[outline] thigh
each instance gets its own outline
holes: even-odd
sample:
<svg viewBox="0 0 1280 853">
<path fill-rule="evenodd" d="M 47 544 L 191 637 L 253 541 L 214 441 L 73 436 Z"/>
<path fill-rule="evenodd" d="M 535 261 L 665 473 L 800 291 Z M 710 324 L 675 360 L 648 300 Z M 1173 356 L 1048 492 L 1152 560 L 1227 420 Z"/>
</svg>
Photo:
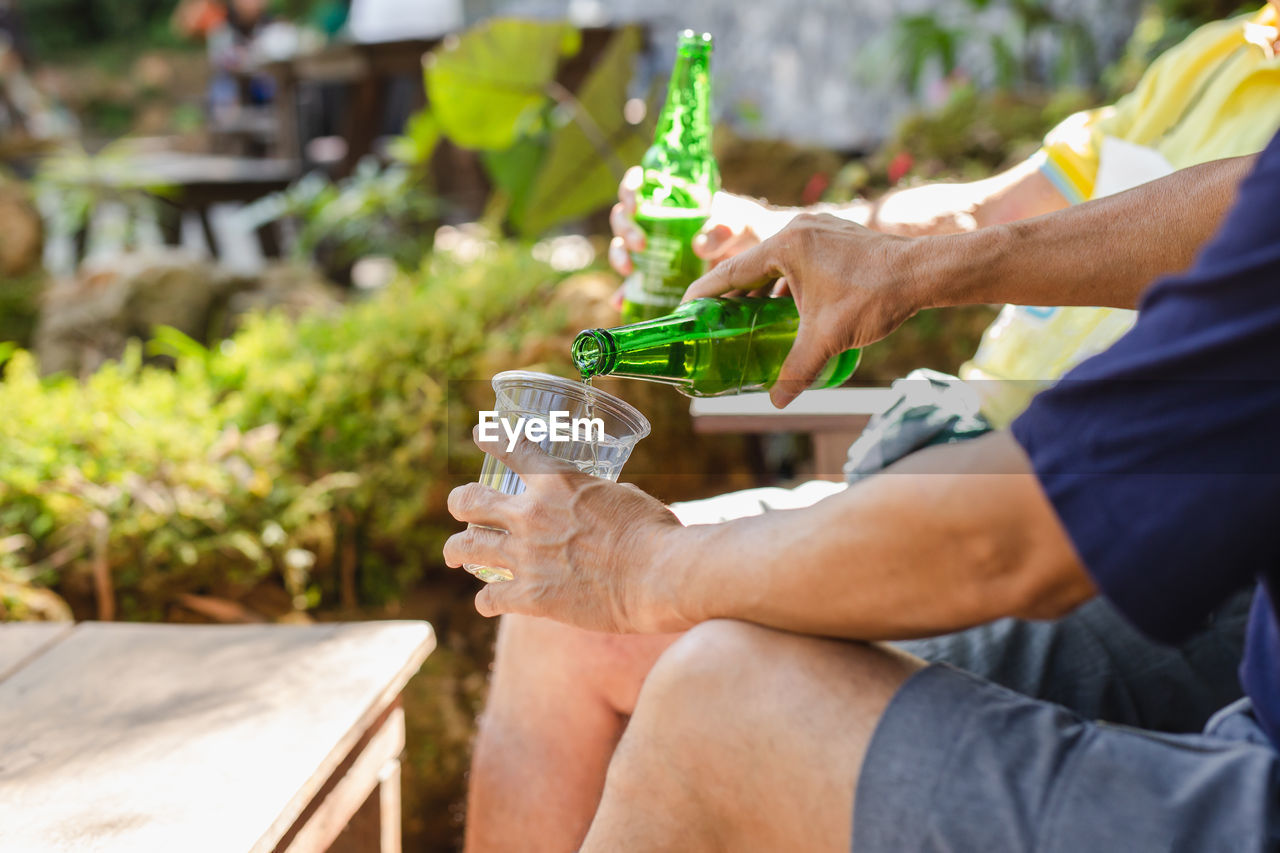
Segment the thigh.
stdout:
<svg viewBox="0 0 1280 853">
<path fill-rule="evenodd" d="M 1222 607 L 1204 628 L 1178 647 L 1167 646 L 1148 639 L 1135 629 L 1103 598 L 1093 600 L 1062 619 L 1046 622 L 1006 619 L 951 635 L 894 644 L 929 662 L 947 663 L 1028 696 L 1063 705 L 1085 717 L 1161 731 L 1199 732 L 1213 712 L 1241 696 L 1238 675 L 1251 592 L 1242 592 Z"/>
<path fill-rule="evenodd" d="M 898 691 L 877 726 L 865 759 L 854 810 L 853 849 L 859 853 L 927 851 L 1125 851 L 1131 853 L 1182 851 L 1258 851 L 1274 849 L 1278 761 L 1275 749 L 1252 738 L 1162 734 L 1092 722 L 1051 703 L 1034 700 L 949 667 L 935 666 L 918 673 Z"/>
<path fill-rule="evenodd" d="M 662 656 L 644 685 L 637 708 L 610 766 L 604 797 L 583 850 L 847 850 L 857 773 L 877 719 L 903 682 L 923 664 L 910 656 L 882 647 L 797 635 L 740 622 L 714 620 L 693 628 Z"/>
</svg>

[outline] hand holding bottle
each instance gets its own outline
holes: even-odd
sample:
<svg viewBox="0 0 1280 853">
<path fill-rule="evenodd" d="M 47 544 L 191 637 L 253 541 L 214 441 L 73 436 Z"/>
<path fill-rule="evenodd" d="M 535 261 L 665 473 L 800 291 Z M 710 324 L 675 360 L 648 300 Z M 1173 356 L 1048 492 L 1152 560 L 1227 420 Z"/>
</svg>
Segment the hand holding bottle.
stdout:
<svg viewBox="0 0 1280 853">
<path fill-rule="evenodd" d="M 757 290 L 773 281 L 785 280 L 800 313 L 797 337 L 770 392 L 772 403 L 781 409 L 813 383 L 824 364 L 844 350 L 862 347 L 884 338 L 924 305 L 915 278 L 914 239 L 880 234 L 829 214 L 800 214 L 774 236 L 726 260 L 690 286 L 684 299 L 723 295 L 727 293 Z"/>
<path fill-rule="evenodd" d="M 756 245 L 781 230 L 795 214 L 794 210 L 768 207 L 753 199 L 721 191 L 714 194 L 709 218 L 693 242 L 693 251 L 712 268 L 728 258 Z M 637 192 L 643 180 L 643 169 L 637 165 L 627 171 L 619 187 L 619 201 L 611 210 L 610 223 L 614 235 L 609 248 L 609 260 L 614 269 L 623 276 L 631 275 L 635 268 L 630 253 L 643 251 L 645 244 L 645 232 L 636 224 Z"/>
</svg>

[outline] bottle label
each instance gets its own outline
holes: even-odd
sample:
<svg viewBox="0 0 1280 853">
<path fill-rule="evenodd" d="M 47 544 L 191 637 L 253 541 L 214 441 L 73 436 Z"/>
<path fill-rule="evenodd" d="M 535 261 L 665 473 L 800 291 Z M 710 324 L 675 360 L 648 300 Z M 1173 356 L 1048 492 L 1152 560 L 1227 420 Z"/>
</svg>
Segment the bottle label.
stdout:
<svg viewBox="0 0 1280 853">
<path fill-rule="evenodd" d="M 628 286 L 627 298 L 639 304 L 676 306 L 690 284 L 704 273 L 704 262 L 692 251 L 692 240 L 706 222 L 707 214 L 706 210 L 671 208 L 643 208 L 636 214 L 636 222 L 646 235 L 645 250 L 633 254 L 636 286 Z"/>
</svg>

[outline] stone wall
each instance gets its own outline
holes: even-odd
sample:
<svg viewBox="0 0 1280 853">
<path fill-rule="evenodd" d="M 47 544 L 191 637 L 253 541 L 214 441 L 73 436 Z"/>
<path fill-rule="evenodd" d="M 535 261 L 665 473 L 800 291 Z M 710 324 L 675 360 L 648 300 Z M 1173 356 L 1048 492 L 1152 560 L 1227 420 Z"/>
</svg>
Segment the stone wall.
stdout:
<svg viewBox="0 0 1280 853">
<path fill-rule="evenodd" d="M 686 27 L 711 31 L 718 40 L 714 62 L 716 113 L 742 133 L 850 151 L 869 149 L 891 132 L 897 120 L 914 104 L 887 71 L 893 22 L 901 15 L 933 13 L 950 26 L 972 19 L 967 0 L 792 0 L 766 3 L 737 0 L 468 0 L 465 5 L 469 23 L 491 14 L 567 18 L 586 25 L 641 21 L 650 28 L 654 52 L 636 84 L 641 95 L 648 79 L 665 74 L 673 57 L 676 32 Z M 1054 0 L 1052 7 L 1061 16 L 1086 22 L 1103 62 L 1115 59 L 1132 30 L 1141 0 Z M 997 2 L 977 22 L 982 30 L 1006 32 L 1012 23 Z M 979 66 L 986 51 L 974 48 L 967 64 Z"/>
</svg>

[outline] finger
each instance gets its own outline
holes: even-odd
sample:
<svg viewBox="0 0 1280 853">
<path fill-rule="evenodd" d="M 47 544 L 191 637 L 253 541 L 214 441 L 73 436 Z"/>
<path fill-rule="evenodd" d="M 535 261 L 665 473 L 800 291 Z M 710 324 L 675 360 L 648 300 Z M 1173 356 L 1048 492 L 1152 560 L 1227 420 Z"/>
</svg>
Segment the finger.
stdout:
<svg viewBox="0 0 1280 853">
<path fill-rule="evenodd" d="M 633 262 L 622 237 L 616 236 L 611 240 L 608 252 L 609 263 L 620 275 L 629 276 L 634 270 Z"/>
<path fill-rule="evenodd" d="M 748 230 L 735 233 L 728 239 L 714 247 L 714 251 L 708 250 L 708 254 L 701 255 L 707 263 L 710 269 L 718 264 L 759 244 L 760 240 L 754 232 Z M 695 245 L 695 254 L 698 249 Z"/>
<path fill-rule="evenodd" d="M 791 296 L 791 291 L 789 281 L 786 277 L 780 277 L 774 284 L 770 296 L 777 298 Z"/>
<path fill-rule="evenodd" d="M 509 551 L 509 536 L 501 531 L 483 527 L 472 527 L 464 531 L 453 535 L 446 542 L 443 549 L 443 554 L 446 565 L 453 568 L 469 565 L 478 565 L 496 568 L 510 568 L 512 560 Z"/>
<path fill-rule="evenodd" d="M 826 354 L 828 347 L 821 330 L 802 316 L 793 345 L 779 372 L 778 378 L 769 391 L 771 401 L 776 408 L 782 409 L 811 385 L 828 358 Z"/>
<path fill-rule="evenodd" d="M 527 612 L 526 608 L 522 607 L 523 601 L 521 582 L 517 579 L 509 582 L 488 584 L 478 592 L 475 601 L 476 610 L 484 617 L 490 618 L 509 613 Z"/>
<path fill-rule="evenodd" d="M 646 244 L 646 235 L 635 222 L 630 213 L 620 203 L 614 205 L 610 213 L 610 225 L 612 231 L 617 237 L 621 237 L 626 248 L 631 251 L 642 251 Z"/>
<path fill-rule="evenodd" d="M 510 504 L 512 497 L 480 483 L 469 483 L 452 490 L 448 497 L 447 506 L 451 515 L 460 522 L 482 524 L 505 529 L 511 517 Z"/>
<path fill-rule="evenodd" d="M 683 297 L 683 301 L 699 298 L 719 295 L 731 290 L 753 289 L 763 283 L 784 274 L 782 262 L 778 255 L 780 246 L 771 239 L 728 259 L 691 284 Z"/>
<path fill-rule="evenodd" d="M 727 225 L 722 223 L 707 226 L 694 237 L 691 244 L 693 250 L 696 255 L 704 259 L 712 259 L 722 254 L 726 246 L 732 242 L 735 236 L 734 231 Z"/>
<path fill-rule="evenodd" d="M 473 437 L 477 446 L 485 452 L 493 456 L 523 478 L 528 486 L 530 475 L 580 473 L 574 465 L 563 460 L 556 459 L 547 454 L 536 444 L 530 441 L 521 434 L 513 444 L 505 435 L 489 441 L 481 439 L 478 426 L 473 431 Z"/>
<path fill-rule="evenodd" d="M 610 307 L 615 311 L 621 311 L 625 300 L 626 286 L 619 286 L 614 292 L 610 298 Z"/>
<path fill-rule="evenodd" d="M 619 200 L 629 217 L 633 216 L 637 208 L 637 198 L 638 192 L 643 182 L 643 168 L 639 166 L 633 166 L 626 171 L 619 187 Z"/>
</svg>

